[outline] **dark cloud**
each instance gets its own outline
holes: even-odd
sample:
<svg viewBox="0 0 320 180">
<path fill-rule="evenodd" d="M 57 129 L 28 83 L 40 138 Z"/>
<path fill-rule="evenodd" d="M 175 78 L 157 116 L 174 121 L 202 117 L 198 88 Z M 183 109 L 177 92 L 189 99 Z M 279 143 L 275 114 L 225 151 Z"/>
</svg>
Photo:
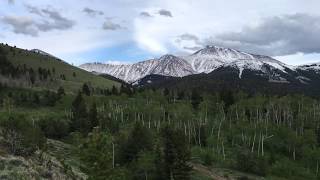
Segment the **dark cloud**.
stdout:
<svg viewBox="0 0 320 180">
<path fill-rule="evenodd" d="M 8 0 L 8 3 L 12 5 L 13 4 L 15 3 L 15 0 Z"/>
<path fill-rule="evenodd" d="M 202 43 L 204 44 L 214 44 L 242 50 L 255 53 L 275 56 L 279 56 L 293 54 L 300 52 L 305 53 L 320 53 L 320 17 L 306 14 L 294 14 L 292 15 L 287 15 L 269 18 L 263 20 L 262 23 L 254 27 L 245 27 L 239 32 L 233 32 L 221 34 L 214 37 L 209 38 Z"/>
<path fill-rule="evenodd" d="M 109 30 L 113 31 L 121 29 L 124 29 L 124 27 L 123 27 L 119 24 L 117 24 L 111 21 L 112 20 L 108 20 L 105 22 L 104 23 L 102 28 L 105 30 Z"/>
<path fill-rule="evenodd" d="M 149 14 L 151 13 L 146 12 L 142 12 L 141 11 L 140 16 L 145 17 L 151 17 L 153 16 Z"/>
<path fill-rule="evenodd" d="M 199 49 L 200 46 L 202 46 L 202 43 L 199 38 L 195 35 L 187 33 L 183 34 L 182 34 L 178 36 L 177 37 L 175 41 L 175 42 L 180 44 L 181 43 L 184 41 L 189 41 L 194 42 L 195 46 L 193 47 L 183 47 L 183 49 L 190 50 Z"/>
<path fill-rule="evenodd" d="M 12 26 L 13 30 L 14 33 L 19 34 L 23 34 L 33 36 L 37 36 L 38 34 L 38 33 L 37 29 L 33 26 L 34 24 L 34 20 L 28 17 L 18 16 L 6 16 L 1 19 L 2 22 L 11 26 Z"/>
<path fill-rule="evenodd" d="M 42 16 L 42 13 L 40 9 L 34 6 L 29 5 L 25 5 L 25 6 L 29 13 L 35 14 L 41 16 Z"/>
<path fill-rule="evenodd" d="M 42 13 L 48 16 L 50 20 L 46 20 L 40 23 L 36 23 L 38 24 L 36 25 L 40 31 L 49 31 L 57 29 L 58 30 L 66 30 L 72 28 L 75 24 L 75 22 L 62 16 L 61 15 L 59 12 L 53 10 L 47 9 L 42 9 Z"/>
<path fill-rule="evenodd" d="M 98 15 L 104 15 L 104 12 L 96 10 L 95 10 L 87 7 L 83 9 L 83 13 L 84 12 L 88 15 L 94 17 Z"/>
<path fill-rule="evenodd" d="M 201 42 L 200 38 L 193 34 L 185 33 L 183 34 L 182 34 L 178 36 L 177 37 L 175 41 L 177 43 L 181 45 L 182 43 L 183 45 L 183 41 L 186 41 L 193 42 L 194 45 L 192 46 L 183 46 L 182 48 L 189 51 L 196 51 L 202 48 L 203 48 L 202 41 Z"/>
<path fill-rule="evenodd" d="M 171 12 L 167 10 L 163 9 L 159 10 L 158 12 L 161 16 L 172 17 L 173 17 Z"/>
<path fill-rule="evenodd" d="M 55 30 L 66 30 L 71 28 L 74 26 L 75 22 L 64 17 L 58 12 L 54 10 L 50 9 L 40 9 L 36 7 L 28 5 L 25 6 L 30 13 L 35 14 L 42 18 L 36 20 L 30 17 L 20 16 L 6 16 L 2 17 L 1 21 L 6 24 L 11 26 L 13 28 L 13 32 L 19 34 L 23 34 L 33 36 L 37 36 L 39 32 L 45 32 Z"/>
<path fill-rule="evenodd" d="M 183 34 L 179 36 L 178 35 L 178 39 L 186 41 L 193 41 L 198 42 L 199 40 L 199 38 L 195 35 L 186 33 L 184 34 Z"/>
<path fill-rule="evenodd" d="M 202 46 L 197 46 L 189 47 L 185 46 L 185 47 L 182 48 L 184 49 L 193 51 L 197 51 L 203 48 Z"/>
</svg>

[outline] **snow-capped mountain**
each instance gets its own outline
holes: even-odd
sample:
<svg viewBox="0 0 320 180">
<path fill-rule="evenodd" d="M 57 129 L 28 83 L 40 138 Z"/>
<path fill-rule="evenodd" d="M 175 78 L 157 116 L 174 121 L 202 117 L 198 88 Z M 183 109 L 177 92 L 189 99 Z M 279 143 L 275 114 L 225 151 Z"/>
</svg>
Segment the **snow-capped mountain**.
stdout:
<svg viewBox="0 0 320 180">
<path fill-rule="evenodd" d="M 286 72 L 287 69 L 293 69 L 293 67 L 285 64 L 279 61 L 267 56 L 257 55 L 247 53 L 232 49 L 214 46 L 208 46 L 205 48 L 200 50 L 189 56 L 186 56 L 185 59 L 192 65 L 193 69 L 199 73 L 209 73 L 216 69 L 220 67 L 233 67 L 239 69 L 239 78 L 241 78 L 242 72 L 246 69 L 265 72 L 264 68 L 266 65 L 273 69 L 282 70 L 280 71 Z"/>
<path fill-rule="evenodd" d="M 302 65 L 298 66 L 297 69 L 311 71 L 316 71 L 320 73 L 320 62 L 318 63 L 314 63 Z"/>
<path fill-rule="evenodd" d="M 168 76 L 181 77 L 192 74 L 196 73 L 192 68 L 190 64 L 183 59 L 172 55 L 164 55 L 158 59 L 154 59 L 140 62 L 134 64 L 130 64 L 116 65 L 112 64 L 90 63 L 84 64 L 79 67 L 83 69 L 91 72 L 95 72 L 104 74 L 108 74 L 123 80 L 127 82 L 133 82 L 148 75 L 152 74 L 156 74 Z"/>
<path fill-rule="evenodd" d="M 80 68 L 91 72 L 95 72 L 104 74 L 108 74 L 128 82 L 134 82 L 148 75 L 155 74 L 176 77 L 181 77 L 193 74 L 208 73 L 222 67 L 231 67 L 237 69 L 239 73 L 239 78 L 241 78 L 244 70 L 258 71 L 267 75 L 275 77 L 280 76 L 279 72 L 286 73 L 290 71 L 294 71 L 294 67 L 285 64 L 268 56 L 257 55 L 251 54 L 228 48 L 213 46 L 208 46 L 188 56 L 180 57 L 169 55 L 165 55 L 159 58 L 140 62 L 132 64 L 118 65 L 95 63 L 89 63 L 81 65 Z"/>
</svg>

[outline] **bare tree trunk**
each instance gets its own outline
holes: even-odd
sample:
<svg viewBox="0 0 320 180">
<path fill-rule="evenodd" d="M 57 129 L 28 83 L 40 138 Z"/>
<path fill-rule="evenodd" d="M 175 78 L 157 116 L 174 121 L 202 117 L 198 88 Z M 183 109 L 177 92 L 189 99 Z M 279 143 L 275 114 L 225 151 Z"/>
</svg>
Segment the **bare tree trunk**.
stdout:
<svg viewBox="0 0 320 180">
<path fill-rule="evenodd" d="M 201 123 L 199 123 L 198 134 L 198 141 L 200 148 L 201 146 Z"/>
<path fill-rule="evenodd" d="M 261 136 L 261 132 L 260 132 L 258 144 L 258 157 L 260 154 L 260 150 Z"/>
<path fill-rule="evenodd" d="M 222 140 L 222 150 L 224 159 L 225 161 L 226 154 L 225 156 L 224 146 L 224 142 Z"/>
<path fill-rule="evenodd" d="M 251 150 L 252 154 L 254 151 L 255 141 L 256 137 L 256 133 L 255 132 L 254 137 Z"/>
<path fill-rule="evenodd" d="M 114 170 L 115 167 L 115 146 L 113 142 L 112 143 L 112 154 L 113 152 L 112 159 L 112 166 Z"/>
<path fill-rule="evenodd" d="M 316 175 L 317 176 L 318 176 L 319 170 L 319 161 L 317 160 Z"/>
<path fill-rule="evenodd" d="M 217 140 L 221 139 L 220 138 L 220 133 L 221 131 L 222 119 L 219 124 L 218 133 L 218 135 Z"/>
</svg>

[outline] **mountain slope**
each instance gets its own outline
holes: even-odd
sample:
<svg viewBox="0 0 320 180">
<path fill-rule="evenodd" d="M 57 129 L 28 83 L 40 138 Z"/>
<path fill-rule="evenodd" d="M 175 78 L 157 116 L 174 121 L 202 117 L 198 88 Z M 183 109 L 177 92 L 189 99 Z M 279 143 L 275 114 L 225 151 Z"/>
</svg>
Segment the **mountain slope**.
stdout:
<svg viewBox="0 0 320 180">
<path fill-rule="evenodd" d="M 247 53 L 232 49 L 214 46 L 208 46 L 205 48 L 200 50 L 189 56 L 186 56 L 185 59 L 191 64 L 195 71 L 199 73 L 209 73 L 218 68 L 224 66 L 234 66 L 241 70 L 244 69 L 261 70 L 262 64 L 267 64 L 283 71 L 286 68 L 290 68 L 289 66 L 279 61 L 267 56 L 257 55 Z"/>
<path fill-rule="evenodd" d="M 197 89 L 202 92 L 213 93 L 211 92 L 234 91 L 243 91 L 250 94 L 254 94 L 258 93 L 274 95 L 282 95 L 299 93 L 314 96 L 319 96 L 319 83 L 312 83 L 313 81 L 306 83 L 301 83 L 299 79 L 294 78 L 300 76 L 291 76 L 293 75 L 277 72 L 281 74 L 278 78 L 276 76 L 271 78 L 267 75 L 261 74 L 261 72 L 247 69 L 243 71 L 241 79 L 239 76 L 239 72 L 237 68 L 231 67 L 221 67 L 207 74 L 203 73 L 186 76 L 181 78 L 156 75 L 149 75 L 141 79 L 134 84 L 135 85 L 141 88 L 162 89 L 166 88 L 176 92 L 188 90 Z"/>
<path fill-rule="evenodd" d="M 1 75 L 0 82 L 12 86 L 17 86 L 37 88 L 56 89 L 60 86 L 64 87 L 66 91 L 70 91 L 77 92 L 81 86 L 85 83 L 89 83 L 92 87 L 109 88 L 114 85 L 119 87 L 120 83 L 98 76 L 78 68 L 52 56 L 45 55 L 41 53 L 30 51 L 25 50 L 1 44 L 0 47 L 3 55 L 5 56 L 9 63 L 11 63 L 18 74 L 14 75 L 16 77 L 10 76 Z"/>
<path fill-rule="evenodd" d="M 312 71 L 319 72 L 320 74 L 320 62 L 318 63 L 314 63 L 302 65 L 299 66 L 295 69 L 303 70 Z"/>
</svg>

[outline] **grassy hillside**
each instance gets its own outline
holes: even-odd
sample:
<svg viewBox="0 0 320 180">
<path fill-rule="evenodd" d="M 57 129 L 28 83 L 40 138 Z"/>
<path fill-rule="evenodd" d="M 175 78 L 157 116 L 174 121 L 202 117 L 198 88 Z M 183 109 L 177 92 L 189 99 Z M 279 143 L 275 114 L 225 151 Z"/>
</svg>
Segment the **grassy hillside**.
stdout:
<svg viewBox="0 0 320 180">
<path fill-rule="evenodd" d="M 63 86 L 66 91 L 77 91 L 84 83 L 88 83 L 91 87 L 98 88 L 109 88 L 113 86 L 118 86 L 121 84 L 114 81 L 106 78 L 95 75 L 73 66 L 63 61 L 56 58 L 25 50 L 0 44 L 0 48 L 2 48 L 6 53 L 7 59 L 15 66 L 26 66 L 26 68 L 31 68 L 37 72 L 40 68 L 50 70 L 52 78 L 50 82 L 38 84 L 33 88 L 57 89 L 59 86 Z"/>
</svg>

